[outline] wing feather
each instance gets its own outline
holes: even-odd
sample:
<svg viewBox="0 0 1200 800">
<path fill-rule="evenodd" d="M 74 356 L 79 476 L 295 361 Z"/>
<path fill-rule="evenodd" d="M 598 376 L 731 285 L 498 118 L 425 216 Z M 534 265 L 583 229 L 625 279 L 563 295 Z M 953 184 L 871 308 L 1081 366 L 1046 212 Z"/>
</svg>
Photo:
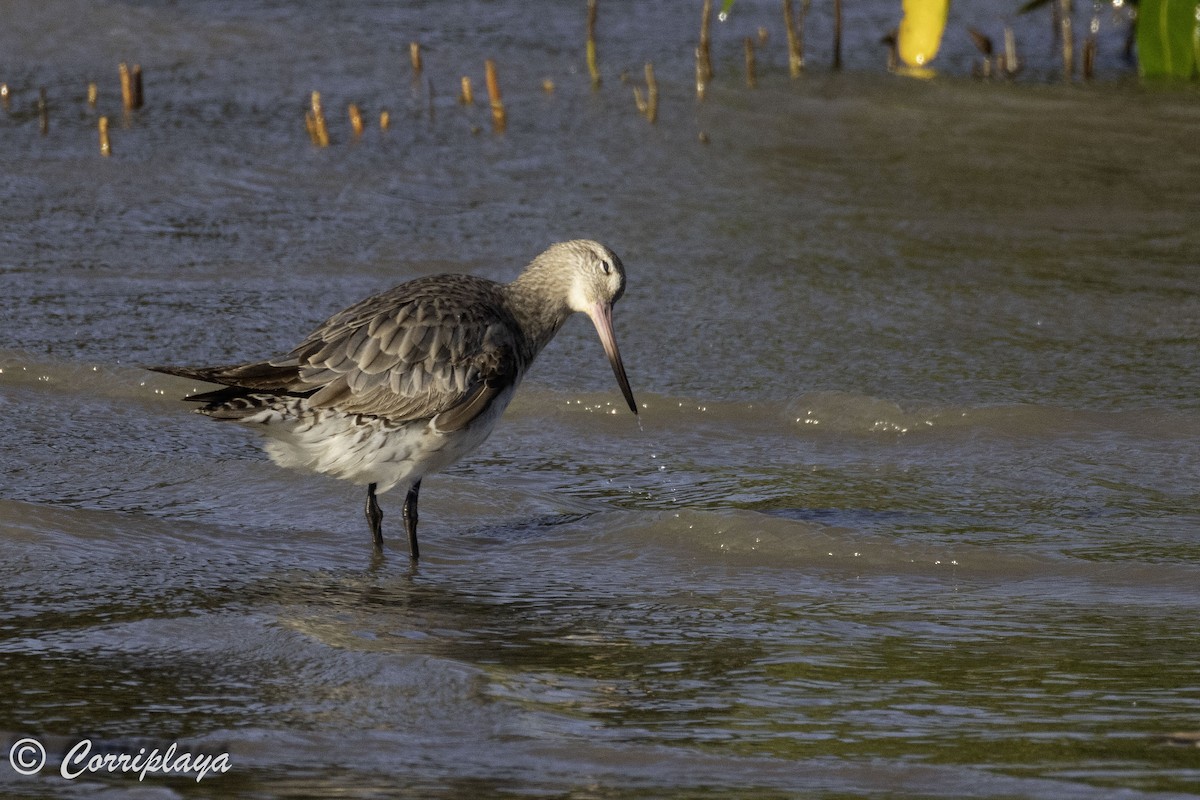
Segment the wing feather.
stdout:
<svg viewBox="0 0 1200 800">
<path fill-rule="evenodd" d="M 442 276 L 414 281 L 367 300 L 332 317 L 292 352 L 301 386 L 316 390 L 309 402 L 314 406 L 401 420 L 439 417 L 438 426 L 446 431 L 464 426 L 485 410 L 502 390 L 516 381 L 521 368 L 517 325 L 507 310 L 500 285 L 471 276 Z"/>
<path fill-rule="evenodd" d="M 229 387 L 189 398 L 217 405 L 254 392 L 308 397 L 310 406 L 386 418 L 397 422 L 435 418 L 440 430 L 456 430 L 467 425 L 518 379 L 528 354 L 499 284 L 473 276 L 447 275 L 415 280 L 370 298 L 333 315 L 284 358 L 220 368 L 155 367 L 151 369 Z"/>
</svg>

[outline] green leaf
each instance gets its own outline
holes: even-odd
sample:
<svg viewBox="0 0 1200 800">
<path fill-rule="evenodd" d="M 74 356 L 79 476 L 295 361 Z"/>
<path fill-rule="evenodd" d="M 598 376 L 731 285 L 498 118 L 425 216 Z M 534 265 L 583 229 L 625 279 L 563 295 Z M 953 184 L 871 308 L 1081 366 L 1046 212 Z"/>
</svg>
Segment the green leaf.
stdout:
<svg viewBox="0 0 1200 800">
<path fill-rule="evenodd" d="M 1139 9 L 1137 28 L 1137 43 L 1140 74 L 1144 77 L 1162 77 L 1191 78 L 1195 71 L 1197 60 L 1196 39 L 1200 22 L 1197 18 L 1198 0 L 1142 0 Z"/>
<path fill-rule="evenodd" d="M 720 13 L 722 19 L 726 18 L 728 14 L 735 2 L 735 0 L 724 0 Z"/>
<path fill-rule="evenodd" d="M 1193 59 L 1197 71 L 1200 71 L 1200 4 L 1198 4 L 1196 12 L 1196 22 L 1193 28 L 1192 37 Z"/>
</svg>

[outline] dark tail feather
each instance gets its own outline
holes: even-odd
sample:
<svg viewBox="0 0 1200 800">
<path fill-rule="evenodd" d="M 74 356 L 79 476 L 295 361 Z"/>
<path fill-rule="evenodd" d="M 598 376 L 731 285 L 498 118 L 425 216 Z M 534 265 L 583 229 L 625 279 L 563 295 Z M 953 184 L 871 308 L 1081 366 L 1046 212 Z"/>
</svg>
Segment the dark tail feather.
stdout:
<svg viewBox="0 0 1200 800">
<path fill-rule="evenodd" d="M 282 366 L 264 362 L 250 364 L 221 367 L 203 367 L 151 366 L 149 370 L 202 382 L 224 384 L 223 388 L 184 397 L 185 401 L 203 403 L 200 412 L 219 419 L 239 419 L 257 412 L 275 395 L 308 396 L 316 389 L 300 383 L 298 365 Z"/>
<path fill-rule="evenodd" d="M 240 420 L 258 413 L 263 409 L 272 407 L 279 403 L 278 395 L 263 393 L 254 393 L 248 390 L 232 387 L 199 395 L 195 395 L 183 398 L 188 401 L 204 402 L 205 404 L 196 411 L 218 420 Z"/>
<path fill-rule="evenodd" d="M 148 370 L 199 381 L 220 384 L 242 390 L 231 395 L 235 397 L 250 391 L 284 394 L 305 395 L 311 393 L 313 387 L 304 385 L 299 378 L 298 364 L 274 364 L 270 362 L 257 362 L 249 364 L 219 367 L 149 366 Z M 200 399 L 219 392 L 212 392 L 205 395 L 193 395 L 187 399 Z"/>
</svg>

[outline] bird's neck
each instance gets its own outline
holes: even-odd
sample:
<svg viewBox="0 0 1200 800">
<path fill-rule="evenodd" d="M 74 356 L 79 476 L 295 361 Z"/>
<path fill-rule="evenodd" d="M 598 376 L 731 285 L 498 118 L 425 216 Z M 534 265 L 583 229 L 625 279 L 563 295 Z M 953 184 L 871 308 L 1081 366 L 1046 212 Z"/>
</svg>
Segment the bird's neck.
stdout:
<svg viewBox="0 0 1200 800">
<path fill-rule="evenodd" d="M 532 358 L 556 335 L 572 312 L 567 302 L 569 286 L 563 284 L 562 271 L 535 260 L 520 276 L 506 287 L 511 312 L 523 330 L 531 347 L 528 357 Z"/>
</svg>

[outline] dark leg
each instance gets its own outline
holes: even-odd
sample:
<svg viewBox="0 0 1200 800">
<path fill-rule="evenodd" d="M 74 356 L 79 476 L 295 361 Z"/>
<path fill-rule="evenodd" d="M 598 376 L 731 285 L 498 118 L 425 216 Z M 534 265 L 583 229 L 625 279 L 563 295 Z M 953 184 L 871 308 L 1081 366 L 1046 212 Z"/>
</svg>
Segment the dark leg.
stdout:
<svg viewBox="0 0 1200 800">
<path fill-rule="evenodd" d="M 381 551 L 383 546 L 383 540 L 381 524 L 383 515 L 376 498 L 376 483 L 370 483 L 368 488 L 365 513 L 373 538 L 376 551 Z"/>
<path fill-rule="evenodd" d="M 419 558 L 419 551 L 417 539 L 418 505 L 418 497 L 421 481 L 417 480 L 409 490 L 403 508 L 403 520 L 409 539 L 411 559 L 415 561 Z"/>
</svg>

